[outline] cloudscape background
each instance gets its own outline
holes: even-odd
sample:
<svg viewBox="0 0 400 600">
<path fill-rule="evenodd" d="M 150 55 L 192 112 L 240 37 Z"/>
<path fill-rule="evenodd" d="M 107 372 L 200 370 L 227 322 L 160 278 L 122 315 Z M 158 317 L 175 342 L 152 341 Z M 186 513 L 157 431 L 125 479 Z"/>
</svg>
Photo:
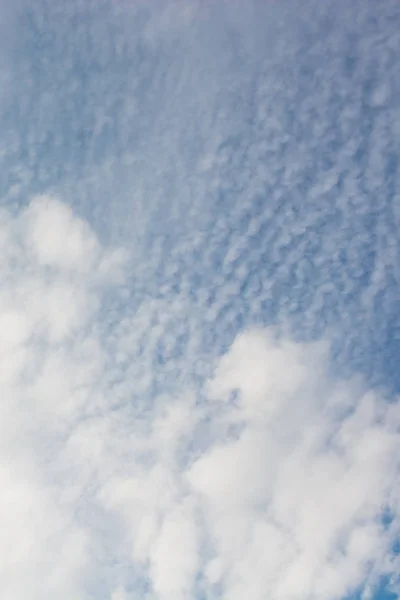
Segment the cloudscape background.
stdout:
<svg viewBox="0 0 400 600">
<path fill-rule="evenodd" d="M 4 600 L 313 600 L 392 600 L 400 595 L 400 404 L 399 230 L 400 226 L 400 4 L 395 0 L 335 0 L 69 0 L 3 0 L 0 9 L 0 594 Z"/>
</svg>

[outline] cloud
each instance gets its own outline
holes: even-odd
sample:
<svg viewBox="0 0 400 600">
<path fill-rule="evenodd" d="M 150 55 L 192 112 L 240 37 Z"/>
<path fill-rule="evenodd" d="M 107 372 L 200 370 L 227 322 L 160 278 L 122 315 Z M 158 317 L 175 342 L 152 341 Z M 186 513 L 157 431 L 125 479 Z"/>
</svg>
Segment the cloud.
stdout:
<svg viewBox="0 0 400 600">
<path fill-rule="evenodd" d="M 255 599 L 264 597 L 303 599 L 344 597 L 362 585 L 375 561 L 380 564 L 390 551 L 391 535 L 381 522 L 384 510 L 397 511 L 390 501 L 390 490 L 398 475 L 399 415 L 398 404 L 388 404 L 376 394 L 362 391 L 354 382 L 335 384 L 327 373 L 327 354 L 317 347 L 283 343 L 267 333 L 258 331 L 240 335 L 218 367 L 211 387 L 219 400 L 226 403 L 226 391 L 239 392 L 239 402 L 233 403 L 225 418 L 230 422 L 242 421 L 243 430 L 236 439 L 217 440 L 208 451 L 194 463 L 188 474 L 189 480 L 201 499 L 214 546 L 215 557 L 211 563 L 212 579 L 222 583 L 224 598 L 240 598 L 246 594 Z"/>
<path fill-rule="evenodd" d="M 102 351 L 96 336 L 89 332 L 96 311 L 98 290 L 107 284 L 101 270 L 102 261 L 111 261 L 115 253 L 102 251 L 86 224 L 74 215 L 67 205 L 52 197 L 36 197 L 28 207 L 14 217 L 4 209 L 0 227 L 1 253 L 0 332 L 1 441 L 0 462 L 2 492 L 0 513 L 2 522 L 2 567 L 1 586 L 3 598 L 40 598 L 57 596 L 61 598 L 84 597 L 82 587 L 89 562 L 89 538 L 65 504 L 65 498 L 74 493 L 66 478 L 63 486 L 57 478 L 57 457 L 64 440 L 76 420 L 82 419 L 90 408 L 90 400 L 95 393 L 95 382 L 102 365 Z M 121 262 L 114 267 L 121 270 Z"/>
<path fill-rule="evenodd" d="M 8 539 L 27 540 L 15 554 L 3 552 L 9 597 L 32 596 L 127 599 L 169 595 L 226 596 L 245 585 L 246 597 L 267 588 L 281 594 L 315 592 L 318 572 L 330 593 L 351 581 L 376 582 L 380 574 L 400 572 L 398 557 L 388 550 L 400 538 L 394 508 L 400 504 L 396 475 L 388 485 L 392 438 L 384 393 L 366 391 L 377 382 L 400 389 L 398 362 L 399 202 L 398 110 L 399 2 L 358 2 L 334 4 L 310 2 L 151 2 L 37 2 L 23 8 L 24 1 L 4 1 L 0 11 L 0 116 L 2 124 L 0 210 L 0 368 L 2 485 L 11 491 L 2 509 Z M 338 381 L 335 369 L 350 375 L 359 368 L 368 381 Z M 297 340 L 333 338 L 332 365 L 325 344 L 307 345 Z M 373 513 L 352 533 L 352 514 Z M 25 201 L 45 189 L 68 199 L 68 204 L 44 194 Z M 108 241 L 129 247 L 129 254 L 109 248 Z M 297 343 L 281 333 L 282 323 L 293 332 Z M 262 554 L 265 577 L 255 568 Z M 315 548 L 334 552 L 328 558 Z"/>
<path fill-rule="evenodd" d="M 38 264 L 42 266 L 79 269 L 81 267 L 88 270 L 92 268 L 97 252 L 97 246 L 95 238 L 86 223 L 75 219 L 71 210 L 68 206 L 56 201 L 55 198 L 37 197 L 25 212 L 27 237 Z"/>
<path fill-rule="evenodd" d="M 128 377 L 127 360 L 139 363 L 150 383 L 156 366 L 142 362 L 133 321 L 126 320 L 123 328 L 107 321 L 106 298 L 117 293 L 124 267 L 124 252 L 102 247 L 90 227 L 57 198 L 36 198 L 16 216 L 4 211 L 0 239 L 7 240 L 1 259 L 0 334 L 1 443 L 0 452 L 1 590 L 5 600 L 60 598 L 183 600 L 193 598 L 304 600 L 341 598 L 360 588 L 371 590 L 382 577 L 396 576 L 395 544 L 399 530 L 399 404 L 368 388 L 359 377 L 340 382 L 331 375 L 328 343 L 298 344 L 270 329 L 255 328 L 242 332 L 222 356 L 209 358 L 208 376 L 199 383 L 184 377 L 171 392 L 143 394 Z M 142 314 L 143 332 L 150 335 L 152 324 Z"/>
</svg>

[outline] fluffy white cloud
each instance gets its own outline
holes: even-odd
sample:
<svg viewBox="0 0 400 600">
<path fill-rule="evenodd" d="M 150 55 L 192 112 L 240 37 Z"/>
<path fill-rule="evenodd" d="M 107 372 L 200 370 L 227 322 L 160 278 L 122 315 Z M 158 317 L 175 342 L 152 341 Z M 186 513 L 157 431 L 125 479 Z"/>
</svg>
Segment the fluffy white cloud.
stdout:
<svg viewBox="0 0 400 600">
<path fill-rule="evenodd" d="M 73 215 L 69 207 L 56 199 L 39 197 L 34 199 L 26 209 L 16 216 L 3 212 L 0 228 L 2 248 L 0 274 L 2 285 L 0 295 L 0 397 L 1 425 L 0 468 L 1 486 L 0 515 L 2 532 L 1 551 L 2 555 L 1 596 L 7 599 L 29 598 L 84 598 L 86 573 L 90 568 L 89 536 L 76 520 L 66 500 L 74 493 L 66 472 L 66 479 L 56 464 L 60 449 L 75 422 L 84 418 L 92 403 L 96 403 L 96 382 L 102 366 L 102 350 L 97 338 L 90 330 L 97 311 L 98 288 L 106 282 L 95 266 L 101 267 L 102 260 L 109 261 L 114 254 L 101 251 L 93 234 L 85 223 Z"/>
<path fill-rule="evenodd" d="M 315 353 L 315 348 L 279 342 L 261 332 L 252 332 L 238 338 L 230 351 L 221 361 L 210 387 L 223 402 L 228 390 L 239 391 L 239 403 L 233 404 L 228 417 L 242 418 L 243 429 L 238 437 L 216 442 L 190 469 L 189 478 L 194 490 L 200 495 L 218 563 L 218 577 L 212 568 L 213 577 L 222 583 L 225 598 L 240 598 L 247 594 L 255 599 L 267 597 L 287 599 L 341 598 L 363 583 L 373 563 L 382 561 L 390 551 L 391 534 L 381 524 L 384 509 L 396 511 L 396 505 L 388 506 L 399 463 L 399 409 L 397 404 L 387 404 L 377 395 L 362 392 L 354 382 L 335 386 L 325 371 L 328 357 Z"/>
<path fill-rule="evenodd" d="M 32 250 L 39 265 L 56 267 L 88 270 L 92 268 L 98 252 L 98 245 L 95 237 L 86 223 L 75 218 L 70 207 L 50 197 L 36 197 L 24 214 L 26 221 L 24 225 L 26 229 L 26 238 L 31 245 Z"/>
<path fill-rule="evenodd" d="M 134 322 L 126 319 L 123 327 L 110 325 L 101 300 L 122 276 L 125 253 L 102 248 L 91 229 L 59 200 L 38 197 L 16 217 L 4 212 L 0 227 L 0 279 L 0 456 L 1 596 L 7 600 L 69 598 L 183 600 L 191 598 L 313 600 L 340 598 L 361 586 L 367 590 L 383 576 L 397 573 L 393 545 L 399 532 L 399 501 L 400 411 L 398 402 L 388 402 L 382 394 L 364 389 L 361 380 L 335 381 L 329 370 L 329 356 L 327 344 L 298 344 L 269 331 L 254 329 L 243 333 L 216 363 L 213 376 L 200 388 L 176 385 L 176 390 L 144 396 L 125 365 L 136 361 L 150 383 L 157 365 L 147 363 L 140 354 L 141 341 L 155 324 L 142 318 L 143 331 L 131 331 Z"/>
</svg>

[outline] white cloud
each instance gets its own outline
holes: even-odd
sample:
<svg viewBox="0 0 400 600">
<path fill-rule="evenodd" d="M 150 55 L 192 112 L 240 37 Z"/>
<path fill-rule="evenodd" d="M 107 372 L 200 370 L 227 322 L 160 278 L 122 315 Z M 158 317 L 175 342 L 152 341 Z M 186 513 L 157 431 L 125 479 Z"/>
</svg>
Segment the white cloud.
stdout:
<svg viewBox="0 0 400 600">
<path fill-rule="evenodd" d="M 136 372 L 151 383 L 155 366 L 141 355 L 142 338 L 151 341 L 152 307 L 136 319 L 125 318 L 121 307 L 121 324 L 111 326 L 101 307 L 103 291 L 107 294 L 121 277 L 125 253 L 102 248 L 91 229 L 59 200 L 35 198 L 29 207 L 14 218 L 5 211 L 0 230 L 5 252 L 1 255 L 0 332 L 0 517 L 1 595 L 7 600 L 66 598 L 181 600 L 197 597 L 235 599 L 334 600 L 367 583 L 373 586 L 381 574 L 394 575 L 397 560 L 390 548 L 399 532 L 398 497 L 400 411 L 398 403 L 389 403 L 380 393 L 364 389 L 361 380 L 336 382 L 330 374 L 327 344 L 297 344 L 269 331 L 253 329 L 238 336 L 228 352 L 217 360 L 213 376 L 201 389 L 177 382 L 175 389 L 148 397 L 140 392 Z M 174 334 L 159 320 L 161 337 Z"/>
<path fill-rule="evenodd" d="M 118 587 L 111 595 L 111 600 L 127 600 L 128 596 L 127 596 L 126 592 L 123 587 L 119 586 Z"/>
<path fill-rule="evenodd" d="M 76 218 L 70 207 L 58 201 L 52 197 L 40 196 L 33 200 L 24 215 L 26 222 L 26 237 L 31 246 L 39 265 L 87 270 L 92 267 L 98 252 L 98 245 L 95 237 L 86 223 Z"/>
<path fill-rule="evenodd" d="M 214 377 L 207 386 L 211 396 L 210 404 L 198 406 L 189 420 L 185 405 L 176 404 L 162 416 L 154 416 L 157 434 L 148 441 L 156 466 L 108 488 L 108 510 L 112 507 L 130 526 L 132 544 L 141 551 L 133 555 L 146 565 L 157 598 L 186 598 L 199 576 L 209 593 L 217 585 L 222 598 L 265 597 L 302 599 L 323 598 L 340 598 L 364 583 L 374 567 L 376 575 L 384 573 L 383 559 L 390 554 L 392 534 L 381 522 L 385 507 L 395 511 L 397 505 L 389 499 L 398 468 L 398 440 L 399 414 L 396 404 L 389 405 L 377 394 L 364 392 L 358 380 L 336 384 L 328 374 L 326 345 L 303 345 L 279 340 L 268 332 L 252 331 L 239 337 L 217 366 Z M 185 432 L 181 425 L 187 419 L 189 432 L 197 412 L 198 432 L 192 435 L 198 446 L 188 467 L 179 469 L 178 452 L 173 463 L 165 444 L 174 450 Z M 117 500 L 122 495 L 118 490 L 125 489 L 123 511 Z M 238 391 L 237 401 L 229 401 L 229 391 Z M 190 510 L 182 509 L 182 498 L 190 502 Z"/>
<path fill-rule="evenodd" d="M 150 572 L 154 590 L 157 596 L 168 599 L 185 598 L 193 597 L 193 586 L 199 563 L 198 533 L 196 524 L 195 511 L 191 501 L 186 500 L 176 505 L 170 513 L 166 515 L 154 546 L 151 551 L 150 556 L 151 565 Z"/>
<path fill-rule="evenodd" d="M 100 284 L 94 261 L 108 260 L 107 252 L 101 251 L 93 234 L 85 223 L 76 218 L 68 207 L 55 198 L 35 198 L 27 209 L 14 218 L 4 210 L 0 228 L 0 237 L 4 242 L 0 272 L 2 287 L 0 295 L 0 361 L 1 431 L 0 469 L 2 490 L 0 513 L 2 533 L 1 549 L 2 557 L 1 596 L 7 599 L 29 598 L 85 598 L 84 585 L 90 565 L 89 537 L 63 499 L 72 493 L 69 476 L 62 482 L 58 457 L 64 438 L 78 420 L 82 419 L 96 399 L 95 383 L 102 366 L 102 350 L 95 335 L 90 333 L 91 322 L 96 314 L 96 289 Z"/>
<path fill-rule="evenodd" d="M 223 566 L 219 574 L 226 598 L 240 598 L 247 594 L 255 599 L 269 597 L 286 599 L 341 598 L 363 583 L 372 562 L 381 561 L 389 549 L 390 534 L 384 531 L 380 520 L 399 466 L 399 411 L 397 405 L 387 405 L 378 395 L 361 392 L 353 382 L 340 386 L 335 385 L 324 371 L 326 357 L 317 355 L 313 347 L 279 342 L 263 332 L 252 332 L 238 338 L 229 352 L 221 361 L 210 387 L 224 402 L 227 391 L 237 389 L 244 409 L 240 412 L 245 428 L 238 439 L 218 442 L 194 464 L 189 474 L 189 480 L 202 499 L 210 530 L 215 542 L 215 552 Z M 238 407 L 232 406 L 232 415 Z"/>
</svg>

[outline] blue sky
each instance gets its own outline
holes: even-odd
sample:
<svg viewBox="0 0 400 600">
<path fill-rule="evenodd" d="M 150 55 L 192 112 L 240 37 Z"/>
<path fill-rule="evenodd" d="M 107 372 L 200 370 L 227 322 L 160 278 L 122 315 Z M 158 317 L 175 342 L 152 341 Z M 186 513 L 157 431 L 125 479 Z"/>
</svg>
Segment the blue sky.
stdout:
<svg viewBox="0 0 400 600">
<path fill-rule="evenodd" d="M 4 1 L 0 10 L 0 179 L 2 264 L 0 381 L 5 435 L 0 460 L 10 498 L 25 497 L 12 516 L 8 541 L 26 539 L 0 578 L 3 598 L 137 599 L 240 598 L 246 589 L 250 599 L 346 598 L 359 592 L 380 598 L 399 569 L 395 546 L 400 524 L 398 475 L 400 370 L 399 264 L 400 8 L 396 0 L 312 1 L 88 0 Z M 317 510 L 321 537 L 305 534 Z M 381 511 L 393 511 L 392 523 L 381 526 Z M 1 522 L 8 520 L 8 501 L 0 505 Z M 63 548 L 57 569 L 51 557 L 57 547 Z M 26 571 L 32 596 L 19 576 Z M 293 413 L 305 433 L 297 433 Z"/>
</svg>

